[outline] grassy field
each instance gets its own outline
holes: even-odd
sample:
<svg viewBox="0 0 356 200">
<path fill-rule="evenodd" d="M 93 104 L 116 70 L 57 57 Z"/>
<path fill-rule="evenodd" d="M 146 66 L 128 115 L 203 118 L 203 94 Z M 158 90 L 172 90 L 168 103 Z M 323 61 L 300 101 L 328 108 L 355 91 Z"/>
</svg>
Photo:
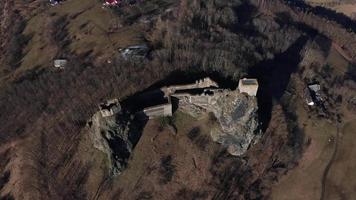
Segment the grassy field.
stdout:
<svg viewBox="0 0 356 200">
<path fill-rule="evenodd" d="M 344 75 L 348 68 L 349 64 L 349 62 L 335 49 L 337 48 L 332 47 L 330 50 L 326 60 L 328 64 L 332 67 L 333 71 L 337 73 L 337 75 Z"/>
<path fill-rule="evenodd" d="M 117 184 L 118 188 L 125 188 L 120 197 L 123 199 L 134 199 L 145 192 L 153 197 L 153 199 L 174 199 L 176 194 L 182 189 L 186 189 L 200 192 L 204 187 L 204 183 L 208 181 L 211 177 L 209 170 L 211 159 L 218 145 L 211 142 L 209 134 L 209 124 L 206 118 L 198 120 L 178 111 L 176 124 L 178 131 L 175 136 L 167 127 L 160 132 L 159 130 L 159 122 L 155 120 L 149 121 L 138 144 L 135 149 L 128 168 L 120 177 L 115 185 Z M 173 169 L 172 172 L 172 177 L 162 174 L 162 158 L 171 156 Z M 200 127 L 199 136 L 192 140 L 187 135 L 194 127 Z M 197 142 L 201 140 L 203 144 Z"/>
<path fill-rule="evenodd" d="M 290 171 L 278 181 L 278 183 L 273 187 L 272 192 L 271 199 L 278 200 L 320 199 L 322 191 L 322 183 L 324 175 L 325 177 L 325 188 L 324 199 L 352 199 L 351 197 L 355 195 L 355 182 L 351 174 L 353 169 L 355 169 L 355 152 L 353 149 L 355 142 L 353 138 L 355 133 L 355 121 L 349 121 L 355 118 L 354 113 L 350 113 L 346 112 L 347 107 L 342 104 L 340 109 L 341 113 L 345 114 L 344 119 L 346 123 L 344 127 L 340 129 L 338 135 L 337 123 L 327 119 L 317 117 L 310 109 L 306 107 L 304 101 L 301 96 L 300 101 L 296 102 L 299 127 L 303 127 L 306 137 L 310 139 L 310 144 L 306 149 L 301 160 L 298 162 L 298 166 Z M 343 77 L 348 67 L 349 63 L 333 45 L 325 58 L 325 63 L 331 67 L 333 76 Z M 303 87 L 303 83 L 298 83 L 297 91 L 301 91 Z M 329 171 L 326 171 L 328 165 L 330 166 Z M 341 86 L 338 91 L 344 90 Z M 343 96 L 347 95 L 340 92 Z M 326 98 L 333 98 L 329 96 Z"/>
<path fill-rule="evenodd" d="M 272 192 L 271 199 L 276 200 L 289 200 L 312 199 L 319 199 L 321 188 L 321 180 L 323 171 L 331 157 L 334 145 L 334 140 L 336 133 L 336 126 L 325 120 L 320 120 L 312 117 L 308 118 L 307 112 L 299 104 L 298 115 L 299 123 L 303 125 L 306 136 L 310 138 L 310 144 L 307 148 L 298 166 L 281 178 L 277 185 L 273 187 Z"/>
<path fill-rule="evenodd" d="M 142 43 L 142 35 L 139 34 L 138 27 L 133 26 L 131 27 L 125 27 L 125 29 L 120 29 L 121 21 L 110 9 L 101 7 L 96 0 L 89 0 L 87 1 L 69 1 L 61 6 L 57 7 L 53 10 L 53 14 L 61 16 L 65 15 L 69 16 L 70 20 L 68 27 L 68 31 L 72 39 L 72 43 L 70 45 L 70 49 L 79 54 L 91 50 L 93 51 L 94 55 L 102 53 L 111 55 L 120 47 L 124 47 L 130 44 Z"/>
<path fill-rule="evenodd" d="M 356 183 L 354 179 L 355 178 L 356 160 L 356 149 L 354 148 L 356 144 L 355 136 L 356 134 L 356 120 L 353 120 L 346 123 L 341 130 L 340 140 L 339 145 L 336 156 L 326 180 L 326 190 L 325 199 L 331 200 L 335 200 L 352 199 L 356 196 Z"/>
</svg>

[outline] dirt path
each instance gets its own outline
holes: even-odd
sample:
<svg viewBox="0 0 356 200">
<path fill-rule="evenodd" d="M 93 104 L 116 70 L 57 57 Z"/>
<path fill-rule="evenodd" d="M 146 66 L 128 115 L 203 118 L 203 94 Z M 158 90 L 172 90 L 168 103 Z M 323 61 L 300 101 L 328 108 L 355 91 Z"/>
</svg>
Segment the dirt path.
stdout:
<svg viewBox="0 0 356 200">
<path fill-rule="evenodd" d="M 347 55 L 349 54 L 343 50 L 341 46 L 334 42 L 333 41 L 332 45 L 343 58 L 350 62 L 351 62 L 354 60 L 350 57 L 352 56 Z"/>
<path fill-rule="evenodd" d="M 339 141 L 340 129 L 341 126 L 340 123 L 337 123 L 337 130 L 336 135 L 334 148 L 332 156 L 326 166 L 324 171 L 322 175 L 321 184 L 321 191 L 320 200 L 324 200 L 325 196 L 326 179 L 333 163 L 336 157 L 338 148 Z"/>
</svg>

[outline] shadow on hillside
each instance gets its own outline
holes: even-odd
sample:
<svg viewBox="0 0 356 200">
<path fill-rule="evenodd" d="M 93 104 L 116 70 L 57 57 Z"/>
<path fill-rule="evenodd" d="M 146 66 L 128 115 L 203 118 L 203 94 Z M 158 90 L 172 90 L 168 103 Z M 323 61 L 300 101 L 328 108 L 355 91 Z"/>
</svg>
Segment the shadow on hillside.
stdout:
<svg viewBox="0 0 356 200">
<path fill-rule="evenodd" d="M 305 12 L 310 12 L 314 14 L 325 18 L 329 20 L 334 21 L 341 25 L 346 29 L 349 29 L 356 33 L 356 21 L 355 21 L 351 19 L 347 16 L 341 13 L 338 13 L 330 9 L 323 7 L 319 6 L 313 7 L 300 0 L 284 0 L 287 4 L 293 7 L 300 9 Z"/>
<path fill-rule="evenodd" d="M 257 77 L 259 81 L 259 90 L 257 95 L 258 99 L 258 104 L 259 108 L 258 112 L 262 130 L 265 131 L 267 128 L 271 119 L 271 115 L 273 103 L 274 100 L 279 101 L 285 91 L 287 87 L 292 73 L 296 72 L 299 63 L 301 59 L 300 52 L 308 40 L 308 36 L 302 36 L 291 46 L 284 52 L 280 54 L 276 55 L 274 59 L 265 61 L 251 68 L 250 67 L 249 76 L 253 77 Z"/>
</svg>

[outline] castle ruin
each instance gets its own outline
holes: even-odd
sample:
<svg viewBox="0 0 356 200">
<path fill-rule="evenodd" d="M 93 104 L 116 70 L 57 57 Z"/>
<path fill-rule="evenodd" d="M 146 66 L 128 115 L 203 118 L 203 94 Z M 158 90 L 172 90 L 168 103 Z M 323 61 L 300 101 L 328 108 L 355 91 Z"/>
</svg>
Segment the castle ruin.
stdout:
<svg viewBox="0 0 356 200">
<path fill-rule="evenodd" d="M 117 130 L 113 133 L 120 135 L 114 137 L 127 138 L 129 128 L 130 120 L 136 119 L 143 120 L 172 116 L 174 111 L 173 108 L 177 107 L 183 112 L 196 117 L 200 117 L 207 113 L 212 113 L 216 118 L 217 126 L 210 130 L 212 140 L 225 146 L 231 155 L 239 156 L 245 153 L 250 146 L 259 139 L 261 134 L 258 129 L 257 112 L 257 101 L 256 96 L 258 88 L 258 83 L 256 79 L 242 79 L 240 80 L 238 89 L 234 90 L 220 88 L 217 83 L 209 78 L 204 78 L 191 84 L 166 86 L 156 90 L 151 90 L 144 92 L 132 97 L 132 99 L 128 99 L 129 104 L 134 109 L 129 108 L 123 101 L 123 106 L 127 111 L 121 113 L 121 107 L 119 101 L 115 99 L 106 102 L 99 105 L 101 115 L 106 124 L 111 124 Z M 134 118 L 129 119 L 123 115 L 128 112 Z M 100 135 L 98 131 L 96 138 L 100 138 Z M 117 116 L 114 118 L 109 116 Z M 123 118 L 127 118 L 126 122 Z M 125 122 L 129 124 L 121 124 Z M 94 140 L 99 141 L 99 139 Z"/>
<path fill-rule="evenodd" d="M 112 100 L 107 100 L 107 101 L 100 104 L 99 105 L 99 109 L 102 116 L 103 117 L 109 117 L 114 115 L 120 111 L 121 109 L 121 107 L 119 103 L 118 99 L 110 99 Z"/>
</svg>

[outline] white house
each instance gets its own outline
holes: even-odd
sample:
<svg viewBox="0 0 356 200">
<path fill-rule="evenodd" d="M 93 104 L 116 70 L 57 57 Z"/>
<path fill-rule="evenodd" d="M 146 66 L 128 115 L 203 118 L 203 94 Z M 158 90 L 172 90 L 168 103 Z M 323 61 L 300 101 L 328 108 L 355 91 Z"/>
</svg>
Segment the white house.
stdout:
<svg viewBox="0 0 356 200">
<path fill-rule="evenodd" d="M 67 62 L 67 60 L 63 59 L 58 59 L 54 60 L 54 67 L 62 69 L 66 66 Z"/>
</svg>

